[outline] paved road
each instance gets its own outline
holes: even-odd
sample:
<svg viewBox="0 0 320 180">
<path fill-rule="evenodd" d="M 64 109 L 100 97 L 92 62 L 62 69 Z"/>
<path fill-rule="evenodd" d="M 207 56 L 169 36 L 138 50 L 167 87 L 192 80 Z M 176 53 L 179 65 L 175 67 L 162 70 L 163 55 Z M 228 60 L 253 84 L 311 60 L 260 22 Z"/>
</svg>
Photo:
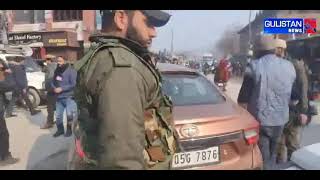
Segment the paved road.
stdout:
<svg viewBox="0 0 320 180">
<path fill-rule="evenodd" d="M 35 116 L 30 116 L 30 113 L 22 109 L 17 110 L 18 117 L 10 118 L 6 120 L 9 131 L 10 137 L 10 150 L 14 157 L 20 158 L 19 163 L 8 166 L 0 167 L 0 169 L 20 170 L 31 169 L 64 169 L 66 164 L 64 164 L 67 154 L 67 148 L 70 142 L 71 138 L 67 138 L 63 137 L 53 138 L 52 135 L 56 130 L 56 127 L 49 130 L 42 130 L 39 128 L 42 123 L 44 123 L 46 116 L 46 111 L 45 107 L 41 107 L 42 113 Z"/>
<path fill-rule="evenodd" d="M 56 131 L 56 127 L 49 130 L 42 130 L 38 127 L 44 122 L 46 117 L 46 110 L 43 105 L 41 114 L 31 117 L 27 111 L 20 109 L 17 111 L 18 117 L 6 119 L 10 135 L 10 149 L 13 155 L 20 158 L 20 162 L 11 166 L 0 167 L 0 169 L 18 170 L 33 169 L 48 169 L 50 170 L 65 169 L 66 165 L 65 163 L 67 158 L 67 150 L 72 139 L 63 137 L 53 138 L 52 134 Z M 313 120 L 309 127 L 305 128 L 302 139 L 302 145 L 309 145 L 320 141 L 320 119 L 317 115 Z M 242 82 L 242 78 L 232 78 L 228 84 L 226 94 L 236 101 L 240 87 Z M 208 78 L 213 81 L 213 76 L 209 74 Z"/>
</svg>

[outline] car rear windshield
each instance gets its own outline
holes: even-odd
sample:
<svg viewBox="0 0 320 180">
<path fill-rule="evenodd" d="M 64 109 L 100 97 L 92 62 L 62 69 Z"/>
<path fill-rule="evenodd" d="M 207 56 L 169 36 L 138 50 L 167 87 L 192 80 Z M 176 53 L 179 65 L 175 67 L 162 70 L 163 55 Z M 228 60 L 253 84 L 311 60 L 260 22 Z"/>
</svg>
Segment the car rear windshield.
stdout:
<svg viewBox="0 0 320 180">
<path fill-rule="evenodd" d="M 200 75 L 196 74 L 192 75 L 186 74 L 169 74 L 163 73 L 163 92 L 167 95 L 171 97 L 174 105 L 182 106 L 193 105 L 198 105 L 217 104 L 222 103 L 226 100 L 224 98 L 212 83 L 204 77 Z"/>
</svg>

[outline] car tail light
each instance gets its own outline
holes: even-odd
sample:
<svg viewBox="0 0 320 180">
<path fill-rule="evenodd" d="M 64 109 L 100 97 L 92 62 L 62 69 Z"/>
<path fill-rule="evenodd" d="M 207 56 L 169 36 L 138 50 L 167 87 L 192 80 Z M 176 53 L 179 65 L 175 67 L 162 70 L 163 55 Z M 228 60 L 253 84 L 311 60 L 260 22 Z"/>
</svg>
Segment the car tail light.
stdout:
<svg viewBox="0 0 320 180">
<path fill-rule="evenodd" d="M 315 93 L 313 96 L 313 100 L 318 100 L 319 98 L 319 93 Z"/>
<path fill-rule="evenodd" d="M 312 100 L 316 100 L 320 99 L 320 93 L 313 93 L 310 97 L 309 99 Z"/>
<path fill-rule="evenodd" d="M 257 143 L 259 139 L 259 128 L 257 127 L 253 128 L 252 128 L 245 130 L 244 129 L 244 134 L 246 141 L 248 145 L 257 144 Z"/>
</svg>

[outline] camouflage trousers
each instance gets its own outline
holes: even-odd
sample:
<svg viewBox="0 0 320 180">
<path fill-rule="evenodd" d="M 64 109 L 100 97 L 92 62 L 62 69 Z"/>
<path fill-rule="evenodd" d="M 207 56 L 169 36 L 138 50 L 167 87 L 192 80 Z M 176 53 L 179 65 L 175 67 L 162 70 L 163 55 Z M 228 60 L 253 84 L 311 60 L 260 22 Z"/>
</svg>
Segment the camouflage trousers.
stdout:
<svg viewBox="0 0 320 180">
<path fill-rule="evenodd" d="M 300 148 L 301 139 L 302 135 L 302 131 L 304 127 L 305 126 L 298 125 L 293 122 L 298 120 L 295 118 L 298 118 L 296 114 L 290 114 L 290 118 L 289 122 L 285 125 L 282 136 L 281 137 L 278 145 L 277 154 L 277 161 L 278 163 L 282 163 L 286 162 L 290 159 L 293 152 Z"/>
</svg>

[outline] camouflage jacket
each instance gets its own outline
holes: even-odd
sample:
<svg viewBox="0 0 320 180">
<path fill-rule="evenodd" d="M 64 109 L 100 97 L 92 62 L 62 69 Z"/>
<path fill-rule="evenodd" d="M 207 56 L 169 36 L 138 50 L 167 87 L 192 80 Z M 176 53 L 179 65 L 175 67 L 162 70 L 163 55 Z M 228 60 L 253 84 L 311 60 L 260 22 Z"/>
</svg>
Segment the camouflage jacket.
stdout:
<svg viewBox="0 0 320 180">
<path fill-rule="evenodd" d="M 97 37 L 95 41 L 98 44 L 91 49 L 85 57 L 73 66 L 78 70 L 78 88 L 76 97 L 80 112 L 78 121 L 75 126 L 76 145 L 81 147 L 83 159 L 82 164 L 86 164 L 85 170 L 91 163 L 91 168 L 96 169 L 170 169 L 171 156 L 177 151 L 177 137 L 174 130 L 172 119 L 172 104 L 170 100 L 162 94 L 161 87 L 161 77 L 159 73 L 151 62 L 147 50 L 141 47 L 136 43 L 130 40 L 112 37 Z"/>
<path fill-rule="evenodd" d="M 290 119 L 288 123 L 289 124 L 291 123 L 296 126 L 300 126 L 301 124 L 298 118 L 299 114 L 305 114 L 309 115 L 309 105 L 308 94 L 309 84 L 308 77 L 307 68 L 303 60 L 300 60 L 295 59 L 291 60 L 294 66 L 296 73 L 296 77 L 297 77 L 293 85 L 292 90 L 291 99 L 293 100 L 297 100 L 299 104 L 295 105 L 291 105 L 289 106 L 290 114 Z"/>
</svg>

